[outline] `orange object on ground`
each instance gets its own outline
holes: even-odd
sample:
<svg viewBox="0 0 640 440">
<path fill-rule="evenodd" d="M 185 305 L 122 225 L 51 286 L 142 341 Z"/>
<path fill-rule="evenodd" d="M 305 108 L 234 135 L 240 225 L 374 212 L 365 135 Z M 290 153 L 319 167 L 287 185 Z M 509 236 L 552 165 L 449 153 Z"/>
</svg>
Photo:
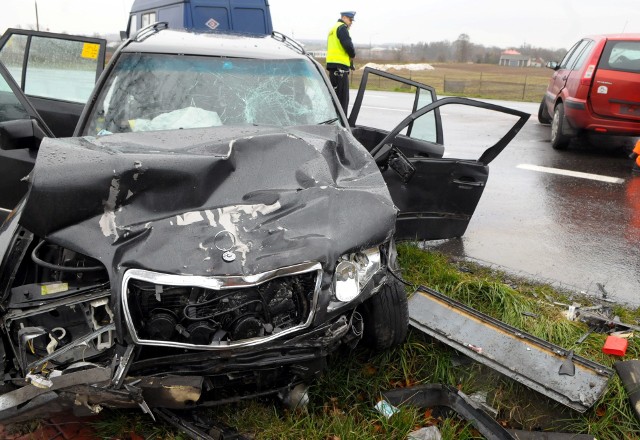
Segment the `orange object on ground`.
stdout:
<svg viewBox="0 0 640 440">
<path fill-rule="evenodd" d="M 621 338 L 614 336 L 608 336 L 602 349 L 603 353 L 610 354 L 618 356 L 624 356 L 628 345 L 628 339 Z"/>
<path fill-rule="evenodd" d="M 634 153 L 636 157 L 635 158 L 636 165 L 640 167 L 640 140 L 638 140 L 635 145 L 633 152 Z"/>
</svg>

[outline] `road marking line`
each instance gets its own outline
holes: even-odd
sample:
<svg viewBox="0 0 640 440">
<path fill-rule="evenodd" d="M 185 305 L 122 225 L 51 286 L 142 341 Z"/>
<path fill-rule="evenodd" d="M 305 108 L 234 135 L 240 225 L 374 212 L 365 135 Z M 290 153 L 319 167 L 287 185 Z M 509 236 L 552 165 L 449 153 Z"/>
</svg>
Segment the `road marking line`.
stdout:
<svg viewBox="0 0 640 440">
<path fill-rule="evenodd" d="M 568 170 L 561 169 L 527 164 L 520 164 L 515 167 L 522 169 L 547 173 L 574 177 L 593 180 L 605 182 L 610 183 L 621 184 L 625 182 L 624 179 L 594 174 L 579 172 Z"/>
<path fill-rule="evenodd" d="M 410 111 L 411 110 L 401 109 L 397 109 L 381 107 L 369 106 L 364 106 L 363 104 L 362 108 L 376 109 L 381 110 L 396 111 L 400 112 L 409 113 Z"/>
</svg>

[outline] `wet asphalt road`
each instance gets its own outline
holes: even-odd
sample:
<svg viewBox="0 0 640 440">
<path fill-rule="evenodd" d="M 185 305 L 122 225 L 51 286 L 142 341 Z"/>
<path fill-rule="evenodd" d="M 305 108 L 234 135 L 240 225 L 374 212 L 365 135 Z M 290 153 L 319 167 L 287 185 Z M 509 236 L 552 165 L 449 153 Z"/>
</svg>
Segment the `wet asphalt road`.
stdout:
<svg viewBox="0 0 640 440">
<path fill-rule="evenodd" d="M 615 137 L 594 137 L 572 143 L 566 151 L 554 151 L 549 142 L 550 128 L 537 122 L 538 103 L 488 101 L 533 114 L 526 125 L 507 148 L 491 163 L 489 181 L 465 235 L 461 238 L 427 243 L 428 247 L 447 254 L 467 258 L 523 276 L 551 283 L 560 287 L 634 305 L 640 305 L 640 177 L 631 174 L 632 161 L 628 158 L 626 150 L 633 147 L 634 139 Z M 442 109 L 446 157 L 478 158 L 483 150 L 505 133 L 515 120 L 500 114 L 458 106 L 447 106 Z M 370 97 L 365 99 L 358 123 L 390 129 L 406 115 L 411 105 L 412 95 L 398 93 L 370 92 Z M 566 171 L 588 173 L 580 177 L 566 175 Z M 614 182 L 600 181 L 598 176 L 603 176 Z M 557 169 L 556 174 L 550 174 L 548 168 Z"/>
</svg>

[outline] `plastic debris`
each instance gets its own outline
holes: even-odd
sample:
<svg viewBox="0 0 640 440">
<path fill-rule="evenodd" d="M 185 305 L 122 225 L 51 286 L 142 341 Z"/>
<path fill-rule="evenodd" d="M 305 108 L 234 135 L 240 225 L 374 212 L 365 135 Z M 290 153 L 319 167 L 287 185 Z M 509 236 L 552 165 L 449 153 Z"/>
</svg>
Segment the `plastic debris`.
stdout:
<svg viewBox="0 0 640 440">
<path fill-rule="evenodd" d="M 623 361 L 619 361 L 614 364 L 614 366 L 622 382 L 624 387 L 627 392 L 629 401 L 638 421 L 640 421 L 640 360 L 634 359 L 635 360 Z"/>
<path fill-rule="evenodd" d="M 610 335 L 608 336 L 602 349 L 603 353 L 618 356 L 624 356 L 628 345 L 627 339 L 622 338 Z"/>
<path fill-rule="evenodd" d="M 408 434 L 407 440 L 442 440 L 442 436 L 440 432 L 436 426 L 430 426 L 428 427 L 424 427 L 418 430 L 412 432 Z"/>
<path fill-rule="evenodd" d="M 565 317 L 566 315 L 567 319 L 572 321 L 575 320 L 576 316 L 577 307 L 574 305 L 570 305 L 572 306 L 569 306 L 567 311 L 565 313 Z"/>
<path fill-rule="evenodd" d="M 380 400 L 374 407 L 377 411 L 388 419 L 399 411 L 399 409 L 391 404 L 385 400 Z"/>
<path fill-rule="evenodd" d="M 492 407 L 487 403 L 488 395 L 486 391 L 480 391 L 468 396 L 472 400 L 479 405 L 481 409 L 494 418 L 498 417 L 498 410 Z"/>
</svg>

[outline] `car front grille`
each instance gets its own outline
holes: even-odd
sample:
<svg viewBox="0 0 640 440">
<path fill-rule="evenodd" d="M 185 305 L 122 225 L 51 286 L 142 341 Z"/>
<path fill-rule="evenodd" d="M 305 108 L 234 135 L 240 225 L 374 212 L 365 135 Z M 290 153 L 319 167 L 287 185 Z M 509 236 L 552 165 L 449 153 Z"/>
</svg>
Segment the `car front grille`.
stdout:
<svg viewBox="0 0 640 440">
<path fill-rule="evenodd" d="M 211 350 L 259 344 L 278 338 L 308 326 L 312 321 L 321 279 L 321 266 L 316 263 L 306 263 L 248 277 L 233 276 L 223 277 L 208 277 L 164 274 L 138 269 L 127 270 L 123 282 L 123 308 L 128 328 L 135 342 L 144 345 L 194 348 Z"/>
</svg>

